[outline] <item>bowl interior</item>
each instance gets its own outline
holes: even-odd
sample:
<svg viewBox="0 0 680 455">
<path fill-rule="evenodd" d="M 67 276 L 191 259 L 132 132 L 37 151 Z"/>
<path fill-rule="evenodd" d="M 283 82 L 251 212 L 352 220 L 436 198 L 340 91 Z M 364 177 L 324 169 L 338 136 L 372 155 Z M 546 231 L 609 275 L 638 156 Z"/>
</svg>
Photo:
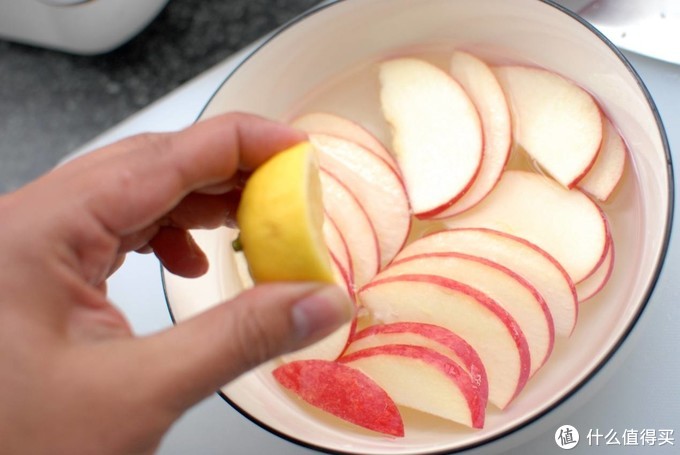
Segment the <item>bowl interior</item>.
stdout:
<svg viewBox="0 0 680 455">
<path fill-rule="evenodd" d="M 275 384 L 270 374 L 272 362 L 238 379 L 223 390 L 229 400 L 247 416 L 275 432 L 308 445 L 332 451 L 368 454 L 431 453 L 457 450 L 490 441 L 543 414 L 585 382 L 601 366 L 630 331 L 645 303 L 658 273 L 668 235 L 671 182 L 663 132 L 644 89 L 629 65 L 587 26 L 553 5 L 537 0 L 419 0 L 344 0 L 320 9 L 284 29 L 247 59 L 215 94 L 203 114 L 203 118 L 229 111 L 247 111 L 282 120 L 309 111 L 324 110 L 347 116 L 363 124 L 389 145 L 389 131 L 379 111 L 376 61 L 397 55 L 423 56 L 436 63 L 443 60 L 454 47 L 469 50 L 491 62 L 517 62 L 543 67 L 560 73 L 595 95 L 603 110 L 621 132 L 631 153 L 623 184 L 605 208 L 609 216 L 616 249 L 616 265 L 608 286 L 595 298 L 581 306 L 577 327 L 571 338 L 556 340 L 554 353 L 513 404 L 503 412 L 489 409 L 484 430 L 473 431 L 416 413 L 406 413 L 407 436 L 399 441 L 363 432 L 294 401 Z M 234 295 L 243 289 L 238 263 L 229 244 L 235 233 L 227 228 L 215 231 L 198 231 L 193 234 L 208 256 L 212 267 L 204 277 L 191 280 L 164 273 L 166 291 L 173 316 L 178 322 Z"/>
</svg>

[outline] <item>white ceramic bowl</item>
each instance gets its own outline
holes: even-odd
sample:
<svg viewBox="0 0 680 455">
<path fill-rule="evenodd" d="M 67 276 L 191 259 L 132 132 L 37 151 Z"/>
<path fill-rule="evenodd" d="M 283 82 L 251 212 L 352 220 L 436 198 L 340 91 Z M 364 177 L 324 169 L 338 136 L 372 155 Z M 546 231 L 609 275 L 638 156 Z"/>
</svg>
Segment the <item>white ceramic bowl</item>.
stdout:
<svg viewBox="0 0 680 455">
<path fill-rule="evenodd" d="M 389 144 L 388 130 L 380 115 L 374 62 L 389 56 L 403 54 L 428 55 L 435 59 L 458 46 L 494 62 L 511 61 L 543 67 L 560 73 L 594 94 L 605 112 L 622 133 L 631 152 L 624 184 L 607 208 L 617 250 L 616 266 L 609 284 L 597 298 L 581 307 L 577 328 L 569 340 L 557 340 L 552 357 L 509 408 L 503 412 L 490 410 L 483 431 L 465 431 L 436 420 L 406 415 L 407 435 L 402 440 L 385 438 L 344 425 L 300 405 L 277 387 L 271 376 L 271 363 L 242 377 L 223 389 L 224 397 L 243 414 L 266 429 L 297 443 L 330 452 L 365 454 L 448 453 L 482 446 L 505 436 L 545 415 L 591 379 L 627 337 L 645 306 L 661 267 L 670 231 L 672 180 L 667 142 L 657 112 L 643 84 L 621 54 L 589 26 L 555 4 L 538 0 L 343 0 L 321 7 L 292 22 L 255 51 L 227 80 L 208 103 L 202 117 L 235 110 L 252 112 L 276 119 L 288 119 L 293 115 L 316 110 L 332 111 L 361 122 Z M 211 260 L 210 272 L 200 279 L 186 280 L 166 273 L 164 277 L 170 310 L 178 322 L 234 295 L 243 288 L 229 243 L 235 233 L 224 229 L 194 233 Z"/>
</svg>

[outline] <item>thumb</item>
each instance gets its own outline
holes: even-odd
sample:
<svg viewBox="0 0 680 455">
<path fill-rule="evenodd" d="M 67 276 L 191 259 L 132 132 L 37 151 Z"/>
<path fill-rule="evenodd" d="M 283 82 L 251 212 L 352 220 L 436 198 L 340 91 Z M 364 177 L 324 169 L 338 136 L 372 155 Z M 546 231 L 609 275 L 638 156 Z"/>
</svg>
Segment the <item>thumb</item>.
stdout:
<svg viewBox="0 0 680 455">
<path fill-rule="evenodd" d="M 241 374 L 265 361 L 282 354 L 302 348 L 326 336 L 352 317 L 353 307 L 346 293 L 338 287 L 313 283 L 277 283 L 257 286 L 241 294 L 234 299 L 209 310 L 166 331 L 143 340 L 145 347 L 138 346 L 137 352 L 143 357 L 149 377 L 148 386 L 160 393 L 159 397 L 165 405 L 173 406 L 175 411 L 180 412 L 213 393 Z"/>
</svg>

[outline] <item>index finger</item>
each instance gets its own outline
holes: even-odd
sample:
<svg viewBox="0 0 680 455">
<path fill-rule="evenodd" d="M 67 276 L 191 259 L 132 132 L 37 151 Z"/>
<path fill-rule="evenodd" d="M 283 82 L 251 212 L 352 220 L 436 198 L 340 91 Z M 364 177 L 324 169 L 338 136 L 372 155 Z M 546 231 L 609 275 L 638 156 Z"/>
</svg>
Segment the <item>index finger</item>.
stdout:
<svg viewBox="0 0 680 455">
<path fill-rule="evenodd" d="M 249 114 L 233 113 L 212 118 L 175 133 L 147 134 L 124 140 L 99 153 L 107 156 L 84 157 L 80 163 L 73 162 L 75 173 L 64 169 L 64 174 L 73 174 L 69 180 L 69 186 L 74 195 L 82 195 L 86 210 L 95 216 L 109 231 L 121 236 L 134 232 L 151 224 L 175 207 L 186 195 L 199 189 L 213 187 L 229 180 L 240 170 L 248 171 L 257 167 L 274 154 L 306 139 L 304 134 L 287 126 Z"/>
</svg>

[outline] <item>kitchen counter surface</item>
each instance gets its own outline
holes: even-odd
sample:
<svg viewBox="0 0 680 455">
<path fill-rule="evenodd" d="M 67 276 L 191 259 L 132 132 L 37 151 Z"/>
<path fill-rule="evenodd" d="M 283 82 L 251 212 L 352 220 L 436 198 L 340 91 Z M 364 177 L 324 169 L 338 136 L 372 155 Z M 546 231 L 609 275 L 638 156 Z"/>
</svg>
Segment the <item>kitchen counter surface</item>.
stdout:
<svg viewBox="0 0 680 455">
<path fill-rule="evenodd" d="M 154 101 L 315 4 L 318 0 L 170 0 L 167 6 L 143 32 L 118 49 L 100 56 L 78 56 L 0 40 L 0 193 L 15 189 L 53 167 L 60 159 L 80 146 Z"/>
</svg>

